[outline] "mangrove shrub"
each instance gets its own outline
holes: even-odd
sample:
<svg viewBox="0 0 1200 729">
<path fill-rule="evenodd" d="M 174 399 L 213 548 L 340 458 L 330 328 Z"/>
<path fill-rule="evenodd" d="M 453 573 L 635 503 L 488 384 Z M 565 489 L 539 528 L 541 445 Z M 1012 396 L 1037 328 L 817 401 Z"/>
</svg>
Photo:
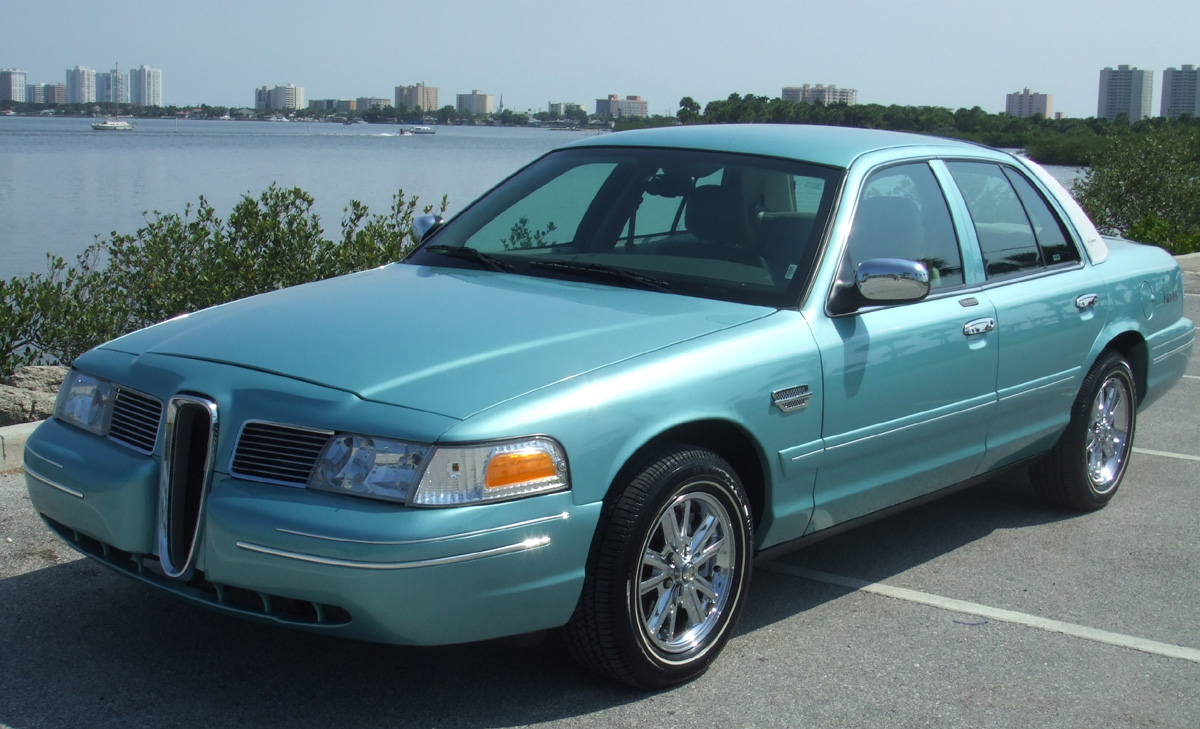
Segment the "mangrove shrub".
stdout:
<svg viewBox="0 0 1200 729">
<path fill-rule="evenodd" d="M 351 201 L 343 214 L 340 240 L 325 239 L 312 197 L 299 188 L 285 189 L 273 185 L 257 197 L 244 196 L 224 221 L 204 198 L 180 214 L 147 213 L 145 225 L 132 234 L 114 234 L 98 239 L 71 266 L 60 257 L 47 256 L 47 272 L 0 280 L 0 377 L 7 377 L 19 366 L 41 362 L 69 363 L 81 353 L 105 341 L 169 318 L 248 296 L 370 268 L 401 259 L 417 242 L 411 225 L 418 212 L 418 199 L 397 191 L 388 214 L 372 214 L 359 201 Z M 439 211 L 444 213 L 447 203 L 444 197 Z"/>
</svg>

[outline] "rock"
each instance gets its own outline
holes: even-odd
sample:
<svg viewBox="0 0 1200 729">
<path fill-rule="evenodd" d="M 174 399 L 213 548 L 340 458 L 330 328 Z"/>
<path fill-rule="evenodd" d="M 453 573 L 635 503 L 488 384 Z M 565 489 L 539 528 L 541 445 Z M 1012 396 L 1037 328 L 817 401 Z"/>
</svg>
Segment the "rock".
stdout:
<svg viewBox="0 0 1200 729">
<path fill-rule="evenodd" d="M 58 391 L 67 372 L 67 368 L 56 366 L 31 366 L 20 369 L 0 386 L 0 426 L 20 424 L 49 418 L 53 413 Z"/>
<path fill-rule="evenodd" d="M 57 393 L 69 369 L 63 366 L 37 365 L 22 367 L 11 377 L 2 384 L 9 386 L 30 391 Z"/>
</svg>

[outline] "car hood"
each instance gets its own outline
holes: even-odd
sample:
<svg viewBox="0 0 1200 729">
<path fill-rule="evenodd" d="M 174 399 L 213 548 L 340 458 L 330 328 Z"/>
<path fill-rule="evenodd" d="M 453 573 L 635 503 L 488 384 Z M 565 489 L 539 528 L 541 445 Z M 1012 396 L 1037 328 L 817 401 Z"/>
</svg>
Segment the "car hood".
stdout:
<svg viewBox="0 0 1200 729">
<path fill-rule="evenodd" d="M 463 419 L 486 408 L 584 372 L 765 316 L 773 309 L 661 293 L 491 272 L 395 264 L 383 268 L 265 294 L 175 318 L 117 339 L 102 346 L 136 355 L 147 353 L 200 359 L 255 369 L 351 392 L 362 398 Z"/>
</svg>

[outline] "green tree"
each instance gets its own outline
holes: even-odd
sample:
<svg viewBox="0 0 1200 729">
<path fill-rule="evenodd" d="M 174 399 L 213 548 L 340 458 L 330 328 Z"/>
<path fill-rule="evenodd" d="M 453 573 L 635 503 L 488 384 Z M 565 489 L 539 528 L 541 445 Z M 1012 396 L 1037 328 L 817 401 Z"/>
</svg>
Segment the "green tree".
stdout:
<svg viewBox="0 0 1200 729">
<path fill-rule="evenodd" d="M 1162 246 L 1176 255 L 1200 250 L 1200 127 L 1188 124 L 1150 125 L 1144 133 L 1112 135 L 1093 158 L 1091 167 L 1074 187 L 1074 194 L 1102 232 L 1121 234 L 1133 239 Z"/>
<path fill-rule="evenodd" d="M 679 109 L 676 115 L 681 124 L 686 124 L 693 123 L 699 120 L 701 111 L 700 105 L 690 96 L 684 96 L 679 103 Z"/>
</svg>

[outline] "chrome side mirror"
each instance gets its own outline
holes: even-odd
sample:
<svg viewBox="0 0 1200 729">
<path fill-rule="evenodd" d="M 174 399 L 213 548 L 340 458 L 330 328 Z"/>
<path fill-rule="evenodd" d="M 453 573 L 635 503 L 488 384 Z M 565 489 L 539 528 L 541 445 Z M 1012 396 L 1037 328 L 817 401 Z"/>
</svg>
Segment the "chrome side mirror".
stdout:
<svg viewBox="0 0 1200 729">
<path fill-rule="evenodd" d="M 441 215 L 433 214 L 425 214 L 415 218 L 412 224 L 413 231 L 419 241 L 424 241 L 427 235 L 441 226 L 445 222 Z"/>
<path fill-rule="evenodd" d="M 927 267 L 922 263 L 910 260 L 887 258 L 874 258 L 860 263 L 856 269 L 855 287 L 863 300 L 877 304 L 900 303 L 918 301 L 926 297 L 930 291 L 930 276 Z"/>
</svg>

